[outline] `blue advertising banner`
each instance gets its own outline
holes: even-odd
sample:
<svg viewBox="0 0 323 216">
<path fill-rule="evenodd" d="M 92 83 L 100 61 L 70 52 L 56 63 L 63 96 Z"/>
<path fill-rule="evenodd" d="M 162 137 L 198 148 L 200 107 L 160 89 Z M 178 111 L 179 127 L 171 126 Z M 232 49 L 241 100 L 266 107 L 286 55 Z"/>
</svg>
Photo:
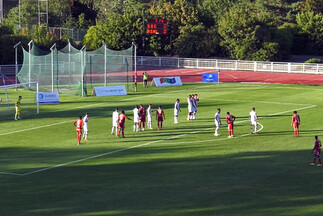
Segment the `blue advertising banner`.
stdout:
<svg viewBox="0 0 323 216">
<path fill-rule="evenodd" d="M 58 104 L 60 103 L 59 96 L 58 92 L 39 92 L 38 95 L 35 96 L 38 97 L 39 104 Z"/>
<path fill-rule="evenodd" d="M 214 82 L 218 82 L 218 73 L 203 73 L 203 82 L 210 83 Z"/>
</svg>

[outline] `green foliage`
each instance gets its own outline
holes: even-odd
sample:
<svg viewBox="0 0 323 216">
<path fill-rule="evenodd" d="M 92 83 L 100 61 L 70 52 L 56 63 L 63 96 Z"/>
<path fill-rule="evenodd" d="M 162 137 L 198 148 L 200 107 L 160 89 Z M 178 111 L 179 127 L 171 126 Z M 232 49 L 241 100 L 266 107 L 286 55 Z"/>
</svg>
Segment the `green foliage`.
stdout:
<svg viewBox="0 0 323 216">
<path fill-rule="evenodd" d="M 163 41 L 161 46 L 164 52 L 169 50 L 173 48 L 168 46 L 168 44 L 176 44 L 181 42 L 176 42 L 178 37 L 180 41 L 187 37 L 187 33 L 186 30 L 180 30 L 183 29 L 189 29 L 190 27 L 198 25 L 198 20 L 197 11 L 192 4 L 186 1 L 182 0 L 175 0 L 174 3 L 160 1 L 157 5 L 152 5 L 149 11 L 151 15 L 160 16 L 168 15 L 167 18 L 169 28 L 168 33 Z M 183 51 L 178 51 L 179 54 Z M 175 47 L 175 54 L 177 51 Z"/>
<path fill-rule="evenodd" d="M 312 58 L 306 61 L 304 62 L 307 63 L 323 63 L 322 59 L 314 58 Z"/>
<path fill-rule="evenodd" d="M 140 16 L 129 9 L 124 15 L 118 15 L 114 14 L 109 15 L 109 18 L 107 22 L 103 24 L 99 24 L 90 28 L 86 35 L 82 44 L 86 44 L 88 48 L 92 49 L 96 49 L 102 45 L 102 41 L 105 41 L 108 47 L 112 49 L 119 50 L 130 47 L 131 43 L 135 41 L 134 39 L 138 37 L 142 34 L 142 25 L 141 16 Z"/>
<path fill-rule="evenodd" d="M 248 3 L 250 4 L 239 4 L 233 7 L 226 13 L 223 16 L 219 23 L 219 27 L 218 31 L 220 35 L 223 39 L 220 44 L 221 46 L 225 47 L 229 54 L 231 58 L 236 59 L 252 59 L 252 55 L 259 50 L 262 46 L 262 41 L 264 41 L 266 37 L 266 26 L 258 20 L 257 9 L 254 4 Z"/>
<path fill-rule="evenodd" d="M 304 3 L 304 11 L 319 13 L 322 13 L 323 11 L 323 0 L 305 0 Z"/>
<path fill-rule="evenodd" d="M 107 43 L 109 48 L 116 49 L 128 48 L 132 42 L 138 44 L 138 55 L 171 55 L 175 54 L 185 57 L 202 57 L 217 56 L 230 57 L 234 59 L 272 59 L 281 60 L 288 59 L 291 54 L 323 54 L 323 0 L 170 0 L 78 0 L 74 1 L 68 0 L 49 0 L 49 26 L 58 26 L 68 28 L 90 29 L 83 42 L 91 49 L 95 49 L 101 46 L 103 39 Z M 19 16 L 18 7 L 12 7 L 3 23 L 12 30 L 2 29 L 3 34 L 11 33 L 27 35 L 33 34 L 30 25 L 38 25 L 38 0 L 21 0 L 21 20 L 22 30 L 16 27 L 19 23 Z M 166 17 L 168 21 L 167 35 L 151 36 L 144 34 L 142 24 L 146 22 L 148 17 Z M 50 44 L 53 38 L 38 29 L 34 35 L 40 43 Z M 25 28 L 27 24 L 29 28 Z"/>
<path fill-rule="evenodd" d="M 150 39 L 150 44 L 149 42 L 150 49 L 154 56 L 159 56 L 162 52 L 161 41 L 160 37 L 156 36 L 152 36 Z"/>
<path fill-rule="evenodd" d="M 297 14 L 296 19 L 298 25 L 301 33 L 308 35 L 309 40 L 312 42 L 312 48 L 316 55 L 317 54 L 323 54 L 323 14 L 320 13 L 316 14 L 313 12 L 304 12 Z"/>
<path fill-rule="evenodd" d="M 35 44 L 40 44 L 44 46 L 51 46 L 49 45 L 53 44 L 54 39 L 53 35 L 50 34 L 44 24 L 39 27 L 37 26 L 33 26 L 32 33 L 30 35 L 32 39 L 33 39 Z"/>
<path fill-rule="evenodd" d="M 276 60 L 287 59 L 289 58 L 293 46 L 294 40 L 297 35 L 298 31 L 297 26 L 296 24 L 286 23 L 285 23 L 281 26 L 280 26 L 277 28 L 272 29 L 272 33 L 273 41 L 279 44 L 279 52 L 277 53 Z"/>
<path fill-rule="evenodd" d="M 31 39 L 27 36 L 26 36 L 18 35 L 20 36 L 14 35 L 1 35 L 0 38 L 0 48 L 1 46 L 0 53 L 0 65 L 3 64 L 14 64 L 15 62 L 15 51 L 13 47 L 19 42 L 23 43 L 22 44 L 22 45 L 26 45 L 30 40 Z M 18 63 L 21 64 L 22 62 L 23 57 L 22 55 L 22 51 L 19 46 L 18 49 Z"/>
<path fill-rule="evenodd" d="M 210 51 L 206 45 L 207 36 L 207 32 L 202 24 L 198 24 L 200 25 L 190 26 L 184 26 L 181 28 L 181 32 L 180 36 L 176 39 L 176 41 L 174 45 L 177 53 L 179 56 L 188 57 L 203 57 L 208 56 L 210 55 Z"/>
<path fill-rule="evenodd" d="M 263 45 L 264 46 L 257 51 L 258 52 L 253 53 L 252 58 L 253 60 L 258 61 L 273 61 L 278 59 L 279 44 L 278 43 L 268 42 L 264 42 Z"/>
<path fill-rule="evenodd" d="M 10 27 L 6 25 L 1 25 L 0 23 L 0 35 L 9 35 L 14 33 L 12 29 L 11 27 L 10 29 Z"/>
</svg>

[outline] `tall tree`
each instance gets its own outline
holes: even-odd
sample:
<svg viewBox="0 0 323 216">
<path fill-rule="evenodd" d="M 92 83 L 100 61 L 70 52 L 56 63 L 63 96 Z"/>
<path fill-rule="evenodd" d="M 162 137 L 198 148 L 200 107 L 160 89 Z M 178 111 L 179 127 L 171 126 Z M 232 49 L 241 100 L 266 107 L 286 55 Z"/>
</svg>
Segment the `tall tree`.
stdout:
<svg viewBox="0 0 323 216">
<path fill-rule="evenodd" d="M 277 46 L 268 45 L 266 42 L 270 39 L 270 32 L 267 25 L 262 22 L 263 17 L 259 13 L 258 9 L 255 4 L 251 3 L 246 3 L 242 4 L 237 4 L 233 7 L 226 13 L 223 16 L 219 23 L 219 33 L 222 38 L 221 45 L 226 48 L 232 59 L 252 59 L 259 50 L 270 49 L 277 49 Z M 271 50 L 270 53 L 274 53 Z"/>
</svg>

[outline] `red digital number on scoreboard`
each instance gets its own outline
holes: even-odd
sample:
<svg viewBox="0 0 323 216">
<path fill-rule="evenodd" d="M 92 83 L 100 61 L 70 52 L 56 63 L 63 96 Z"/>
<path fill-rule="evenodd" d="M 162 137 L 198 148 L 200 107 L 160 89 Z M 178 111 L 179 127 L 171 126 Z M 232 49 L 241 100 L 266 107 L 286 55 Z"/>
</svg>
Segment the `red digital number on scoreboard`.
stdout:
<svg viewBox="0 0 323 216">
<path fill-rule="evenodd" d="M 146 33 L 152 35 L 160 34 L 162 35 L 167 34 L 167 20 L 165 19 L 148 19 L 147 25 L 147 29 Z"/>
</svg>

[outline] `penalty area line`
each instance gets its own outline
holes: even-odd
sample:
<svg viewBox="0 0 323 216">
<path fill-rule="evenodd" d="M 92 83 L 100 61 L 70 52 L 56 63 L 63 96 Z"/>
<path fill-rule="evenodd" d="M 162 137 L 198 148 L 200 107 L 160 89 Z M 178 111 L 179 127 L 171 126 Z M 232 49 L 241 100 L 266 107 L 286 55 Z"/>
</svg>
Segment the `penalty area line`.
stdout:
<svg viewBox="0 0 323 216">
<path fill-rule="evenodd" d="M 25 176 L 57 168 L 64 166 L 81 162 L 88 160 L 97 158 L 112 154 L 121 152 L 133 149 L 140 147 L 147 146 L 156 143 L 169 140 L 174 139 L 188 135 L 197 133 L 208 130 L 214 129 L 213 126 L 212 128 L 208 128 L 201 130 L 174 136 L 167 138 L 153 141 L 142 144 L 137 145 L 126 148 L 121 149 L 104 153 L 97 155 L 92 156 L 77 160 L 60 164 L 50 167 L 48 167 L 29 172 L 19 174 L 19 173 L 0 172 L 0 174 L 4 175 Z M 272 114 L 267 115 L 259 118 L 265 118 L 273 116 L 290 112 L 294 110 L 296 109 L 293 109 L 293 110 L 289 110 Z M 296 110 L 302 110 L 312 108 L 318 106 L 316 105 L 312 105 L 305 107 L 299 108 Z M 233 138 L 238 138 L 250 135 L 252 134 L 244 134 Z M 237 124 L 240 123 L 250 121 L 249 119 L 237 122 Z M 259 123 L 257 124 L 261 125 L 261 129 L 257 130 L 259 131 L 263 129 L 263 125 Z M 221 139 L 212 139 L 212 141 L 218 140 L 222 140 Z M 200 141 L 193 141 L 196 142 L 202 142 Z M 207 142 L 204 139 L 203 142 Z M 176 143 L 180 144 L 180 141 Z M 229 139 L 230 138 L 226 138 L 224 139 Z"/>
</svg>

